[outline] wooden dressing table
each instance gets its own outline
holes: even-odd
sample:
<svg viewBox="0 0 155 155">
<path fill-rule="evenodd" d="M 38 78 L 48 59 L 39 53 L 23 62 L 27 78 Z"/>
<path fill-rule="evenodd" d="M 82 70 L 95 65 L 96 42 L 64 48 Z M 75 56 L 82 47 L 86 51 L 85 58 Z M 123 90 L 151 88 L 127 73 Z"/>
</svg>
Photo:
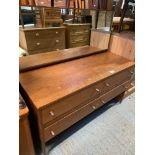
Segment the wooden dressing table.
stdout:
<svg viewBox="0 0 155 155">
<path fill-rule="evenodd" d="M 42 152 L 45 155 L 46 153 L 45 149 L 45 145 L 48 141 L 86 116 L 103 105 L 110 100 L 121 94 L 127 90 L 134 75 L 134 62 L 112 53 L 108 51 L 104 51 L 98 48 L 87 46 L 83 47 L 71 49 L 67 51 L 64 50 L 46 53 L 43 53 L 20 58 L 20 78 L 21 92 L 27 102 L 30 110 L 34 115 L 35 122 L 37 122 L 39 133 L 39 137 L 41 142 Z"/>
</svg>

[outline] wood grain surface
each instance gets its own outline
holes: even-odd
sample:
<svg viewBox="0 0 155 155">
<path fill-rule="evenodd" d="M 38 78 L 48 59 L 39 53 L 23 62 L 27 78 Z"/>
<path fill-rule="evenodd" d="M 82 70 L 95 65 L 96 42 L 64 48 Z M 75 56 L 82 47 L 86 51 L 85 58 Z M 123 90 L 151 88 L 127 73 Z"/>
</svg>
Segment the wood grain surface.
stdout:
<svg viewBox="0 0 155 155">
<path fill-rule="evenodd" d="M 124 32 L 122 33 L 114 33 L 111 35 L 109 47 L 109 51 L 111 51 L 113 53 L 133 61 L 135 60 L 135 34 L 132 32 Z"/>
<path fill-rule="evenodd" d="M 54 51 L 45 53 L 42 53 L 34 55 L 30 55 L 26 57 L 23 57 L 19 58 L 19 64 L 20 72 L 22 72 L 38 68 L 43 67 L 54 64 L 66 61 L 77 58 L 90 55 L 95 53 L 102 52 L 103 52 L 103 50 L 95 47 L 85 46 L 81 47 L 66 49 L 58 51 Z"/>
<path fill-rule="evenodd" d="M 42 68 L 26 72 L 20 73 L 20 82 L 23 88 L 26 92 L 36 108 L 41 108 L 48 105 L 73 93 L 96 82 L 106 78 L 110 76 L 114 73 L 118 72 L 134 65 L 134 62 L 130 61 L 126 59 L 116 55 L 110 52 L 107 52 L 98 54 L 70 61 Z"/>
</svg>

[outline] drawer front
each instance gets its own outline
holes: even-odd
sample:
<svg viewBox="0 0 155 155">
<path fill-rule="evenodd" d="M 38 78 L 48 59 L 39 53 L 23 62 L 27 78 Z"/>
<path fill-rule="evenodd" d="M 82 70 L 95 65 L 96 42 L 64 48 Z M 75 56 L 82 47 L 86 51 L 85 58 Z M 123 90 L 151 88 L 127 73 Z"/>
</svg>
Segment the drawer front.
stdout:
<svg viewBox="0 0 155 155">
<path fill-rule="evenodd" d="M 55 19 L 61 18 L 61 9 L 46 9 L 45 8 L 44 13 L 45 18 L 50 19 L 52 18 Z"/>
<path fill-rule="evenodd" d="M 100 90 L 100 94 L 103 94 L 109 91 L 125 82 L 129 81 L 132 77 L 134 73 L 134 67 L 131 67 L 127 69 L 111 76 L 112 77 L 109 77 L 106 79 L 102 81 L 97 83 L 96 87 Z"/>
<path fill-rule="evenodd" d="M 83 104 L 92 100 L 96 98 L 99 94 L 98 90 L 95 86 L 91 86 L 91 87 L 85 89 L 78 92 L 63 99 L 57 102 L 50 106 L 45 109 L 42 110 L 42 118 L 43 124 L 44 124 L 50 121 L 53 122 L 59 119 L 65 115 L 65 113 L 69 113 L 72 110 L 77 107 L 81 104 Z"/>
<path fill-rule="evenodd" d="M 58 27 L 62 26 L 63 22 L 64 21 L 60 19 L 59 21 L 59 19 L 56 21 L 50 21 L 52 20 L 48 21 L 50 20 L 43 22 L 45 23 L 45 27 Z"/>
<path fill-rule="evenodd" d="M 28 51 L 29 50 L 35 50 L 46 49 L 50 49 L 50 48 L 54 49 L 62 45 L 63 43 L 64 45 L 64 40 L 60 39 L 62 38 L 56 37 L 58 38 L 53 38 L 49 39 L 51 38 L 47 39 L 37 39 L 33 41 L 29 42 L 31 41 L 27 42 Z"/>
<path fill-rule="evenodd" d="M 52 29 L 54 30 L 50 29 L 52 30 L 39 30 L 29 31 L 25 32 L 26 40 L 29 41 L 29 40 L 32 41 L 36 39 L 44 39 L 42 38 L 46 39 L 54 37 L 61 37 L 65 35 L 65 29 Z"/>
<path fill-rule="evenodd" d="M 44 129 L 44 138 L 46 142 L 60 133 L 77 122 L 81 119 L 83 118 L 95 110 L 103 105 L 108 101 L 125 91 L 125 85 L 124 84 L 120 86 L 119 86 L 106 94 L 97 99 L 82 107 L 77 110 L 76 110 L 60 120 L 55 123 Z"/>
<path fill-rule="evenodd" d="M 76 26 L 73 26 L 69 28 L 70 30 L 70 35 L 76 35 L 85 34 L 89 34 L 90 32 L 90 26 L 88 25 L 82 26 L 78 25 L 80 26 L 74 25 Z"/>
<path fill-rule="evenodd" d="M 72 44 L 76 43 L 85 42 L 89 42 L 89 35 L 80 35 L 76 36 L 71 36 L 70 39 L 71 43 L 74 43 Z"/>
</svg>

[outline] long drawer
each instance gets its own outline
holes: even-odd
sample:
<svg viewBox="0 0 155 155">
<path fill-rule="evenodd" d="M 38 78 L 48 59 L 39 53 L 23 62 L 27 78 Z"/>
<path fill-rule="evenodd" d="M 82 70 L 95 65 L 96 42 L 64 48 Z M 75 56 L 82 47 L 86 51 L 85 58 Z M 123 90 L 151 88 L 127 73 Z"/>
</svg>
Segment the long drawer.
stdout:
<svg viewBox="0 0 155 155">
<path fill-rule="evenodd" d="M 62 99 L 61 100 L 56 102 L 42 110 L 42 123 L 44 124 L 49 123 L 47 122 L 53 123 L 59 119 L 63 117 L 69 113 L 82 104 L 84 104 L 91 101 L 96 98 L 104 94 L 108 91 L 109 91 L 125 82 L 126 82 L 131 79 L 132 75 L 134 72 L 134 68 L 132 67 L 113 75 L 107 79 L 101 81 L 96 83 L 95 84 L 90 86 Z"/>
<path fill-rule="evenodd" d="M 74 123 L 78 122 L 78 121 L 86 116 L 92 112 L 96 109 L 100 107 L 113 98 L 125 91 L 126 89 L 125 87 L 130 83 L 128 82 L 125 83 L 117 87 L 100 97 L 93 101 L 78 109 L 71 113 L 65 117 L 59 120 L 55 123 L 44 129 L 44 138 L 46 142 L 63 131 L 74 124 Z"/>
<path fill-rule="evenodd" d="M 32 41 L 35 39 L 49 38 L 54 37 L 62 37 L 60 36 L 65 35 L 65 29 L 54 29 L 52 30 L 39 30 L 29 31 L 25 32 L 26 38 L 27 39 L 31 40 Z"/>
<path fill-rule="evenodd" d="M 64 44 L 63 38 L 57 38 L 59 37 L 55 38 L 50 38 L 45 40 L 43 39 L 38 39 L 31 41 L 29 40 L 28 42 L 27 40 L 28 50 L 33 50 L 42 49 L 47 48 L 45 49 L 52 48 L 53 48 L 61 46 L 63 44 Z"/>
</svg>

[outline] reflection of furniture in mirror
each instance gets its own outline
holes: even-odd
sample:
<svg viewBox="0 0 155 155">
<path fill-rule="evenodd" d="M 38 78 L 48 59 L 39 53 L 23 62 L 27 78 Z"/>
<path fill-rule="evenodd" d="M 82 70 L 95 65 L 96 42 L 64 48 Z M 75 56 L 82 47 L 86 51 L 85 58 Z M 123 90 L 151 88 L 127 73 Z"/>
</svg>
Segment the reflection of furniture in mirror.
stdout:
<svg viewBox="0 0 155 155">
<path fill-rule="evenodd" d="M 89 45 L 90 43 L 90 29 L 91 25 L 89 24 L 64 24 L 66 27 L 66 47 L 69 48 L 77 47 L 82 46 Z"/>
<path fill-rule="evenodd" d="M 58 8 L 42 7 L 41 10 L 41 14 L 43 23 L 43 27 L 58 27 L 63 25 L 63 20 L 61 18 L 61 10 L 62 9 Z M 42 27 L 42 25 L 40 25 L 41 19 L 37 19 L 39 20 L 36 20 L 36 23 L 37 27 Z"/>
<path fill-rule="evenodd" d="M 20 45 L 23 49 L 27 50 L 29 54 L 34 54 L 43 52 L 47 52 L 56 50 L 65 49 L 65 27 L 51 27 L 49 28 L 20 28 L 19 31 Z"/>
</svg>

